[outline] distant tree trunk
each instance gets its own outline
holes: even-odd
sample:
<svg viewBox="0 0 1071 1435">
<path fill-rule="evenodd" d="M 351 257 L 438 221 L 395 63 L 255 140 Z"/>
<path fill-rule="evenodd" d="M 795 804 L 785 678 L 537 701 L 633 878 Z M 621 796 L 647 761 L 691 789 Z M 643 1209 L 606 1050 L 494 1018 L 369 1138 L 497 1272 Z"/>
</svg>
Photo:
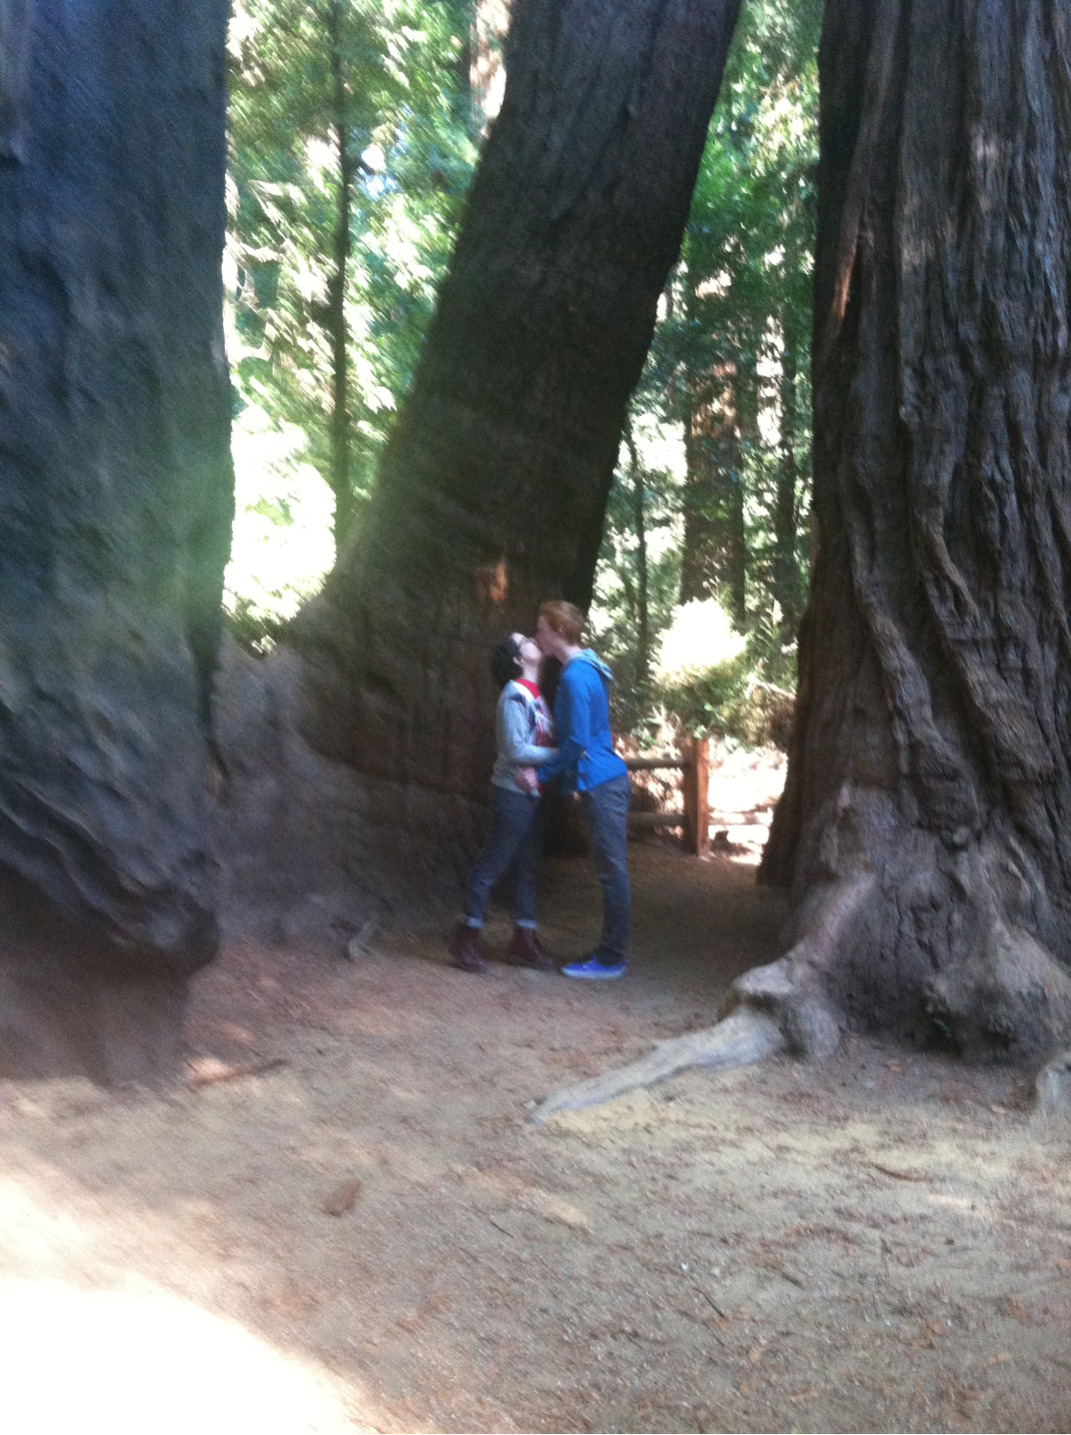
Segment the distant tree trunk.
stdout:
<svg viewBox="0 0 1071 1435">
<path fill-rule="evenodd" d="M 715 597 L 719 598 L 741 630 L 746 622 L 747 557 L 738 398 L 741 377 L 735 365 L 725 365 L 711 384 L 722 391 L 689 405 L 686 414 L 685 450 L 684 529 L 680 591 L 681 603 Z"/>
<path fill-rule="evenodd" d="M 486 133 L 488 126 L 497 116 L 500 107 L 503 82 L 503 44 L 509 29 L 512 0 L 472 0 L 470 58 L 471 129 L 474 136 L 478 138 Z"/>
<path fill-rule="evenodd" d="M 799 337 L 787 317 L 783 327 L 782 368 L 780 386 L 780 462 L 778 466 L 774 513 L 773 595 L 781 611 L 780 626 L 782 643 L 791 643 L 795 638 L 799 624 L 801 582 L 797 557 L 799 468 L 796 457 L 796 445 L 798 441 L 797 360 Z"/>
<path fill-rule="evenodd" d="M 353 514 L 353 499 L 350 474 L 349 359 L 349 328 L 346 316 L 346 289 L 351 248 L 351 195 L 359 161 L 351 152 L 349 117 L 343 59 L 342 12 L 343 0 L 332 0 L 327 15 L 332 88 L 333 130 L 338 159 L 336 220 L 333 241 L 333 270 L 329 279 L 326 324 L 331 342 L 332 360 L 330 441 L 331 445 L 330 485 L 335 499 L 334 532 L 336 551 L 340 549 L 348 534 Z"/>
<path fill-rule="evenodd" d="M 635 614 L 637 628 L 638 670 L 639 682 L 646 687 L 650 677 L 650 637 L 649 584 L 644 475 L 630 425 L 626 426 L 625 437 L 629 455 L 629 471 L 632 489 L 633 523 L 637 546 L 636 569 Z"/>
<path fill-rule="evenodd" d="M 508 90 L 472 189 L 458 245 L 410 394 L 381 464 L 376 493 L 324 592 L 295 623 L 291 638 L 305 659 L 303 730 L 317 752 L 409 792 L 435 793 L 435 840 L 452 846 L 459 822 L 449 796 L 465 805 L 484 789 L 489 769 L 493 693 L 486 671 L 486 649 L 505 630 L 532 627 L 538 600 L 559 594 L 586 605 L 629 395 L 641 371 L 666 275 L 676 257 L 737 8 L 737 0 L 579 0 L 564 8 L 555 0 L 516 0 L 507 56 Z M 421 819 L 399 816 L 403 830 Z"/>
<path fill-rule="evenodd" d="M 233 503 L 229 456 L 229 393 L 220 322 L 225 149 L 224 72 L 226 4 L 161 0 L 102 0 L 90 6 L 34 0 L 0 9 L 0 645 L 0 1072 L 81 1072 L 111 1080 L 146 1077 L 174 1061 L 186 979 L 216 948 L 215 897 L 209 853 L 209 702 Z"/>
<path fill-rule="evenodd" d="M 750 558 L 748 550 L 745 515 L 746 485 L 745 451 L 755 448 L 758 438 L 758 404 L 757 377 L 754 370 L 738 366 L 734 385 L 737 437 L 737 462 L 726 487 L 727 537 L 726 585 L 729 596 L 729 611 L 738 630 L 744 631 L 747 621 L 747 589 Z"/>
<path fill-rule="evenodd" d="M 786 788 L 763 865 L 767 879 L 793 884 L 798 940 L 771 980 L 751 974 L 758 986 L 824 1002 L 853 1025 L 891 1029 L 918 1040 L 949 1036 L 966 1054 L 1016 1054 L 1048 1048 L 1071 1030 L 1071 619 L 1071 314 L 1071 7 L 1063 0 L 828 0 L 820 58 L 822 97 L 814 358 L 816 562 L 801 644 L 799 721 Z"/>
</svg>

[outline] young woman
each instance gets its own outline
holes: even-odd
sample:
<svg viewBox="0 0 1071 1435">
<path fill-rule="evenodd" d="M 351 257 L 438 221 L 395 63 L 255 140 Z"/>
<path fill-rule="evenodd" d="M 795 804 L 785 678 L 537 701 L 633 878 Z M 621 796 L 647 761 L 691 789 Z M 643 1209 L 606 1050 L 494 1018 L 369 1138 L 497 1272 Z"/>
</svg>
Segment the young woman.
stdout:
<svg viewBox="0 0 1071 1435">
<path fill-rule="evenodd" d="M 492 819 L 489 834 L 470 879 L 464 915 L 450 939 L 455 966 L 475 974 L 490 970 L 480 940 L 490 891 L 509 866 L 515 862 L 514 932 L 506 955 L 511 962 L 546 972 L 557 968 L 537 938 L 536 887 L 540 854 L 542 800 L 537 786 L 518 775 L 554 758 L 553 724 L 537 684 L 541 653 L 533 640 L 515 632 L 498 644 L 491 656 L 491 673 L 502 689 L 497 708 L 496 727 L 497 755 L 492 777 Z"/>
</svg>

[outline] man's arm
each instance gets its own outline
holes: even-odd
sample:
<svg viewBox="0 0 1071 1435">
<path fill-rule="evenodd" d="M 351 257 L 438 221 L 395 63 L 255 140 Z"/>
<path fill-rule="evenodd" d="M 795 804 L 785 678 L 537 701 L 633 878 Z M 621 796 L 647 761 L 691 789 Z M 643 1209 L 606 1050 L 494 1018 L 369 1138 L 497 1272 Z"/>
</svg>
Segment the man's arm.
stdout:
<svg viewBox="0 0 1071 1435">
<path fill-rule="evenodd" d="M 586 751 L 590 741 L 590 706 L 587 695 L 582 689 L 578 692 L 564 670 L 560 679 L 558 697 L 555 703 L 555 717 L 557 728 L 558 747 L 557 756 L 538 768 L 539 783 L 545 784 L 567 771 L 575 769 L 579 759 Z"/>
</svg>

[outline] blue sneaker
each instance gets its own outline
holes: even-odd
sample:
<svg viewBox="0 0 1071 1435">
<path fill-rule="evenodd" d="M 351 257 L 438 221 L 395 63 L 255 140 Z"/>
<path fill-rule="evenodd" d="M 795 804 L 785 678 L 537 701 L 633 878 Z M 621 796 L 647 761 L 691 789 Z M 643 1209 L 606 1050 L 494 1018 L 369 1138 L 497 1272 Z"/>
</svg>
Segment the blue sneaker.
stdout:
<svg viewBox="0 0 1071 1435">
<path fill-rule="evenodd" d="M 563 976 L 587 980 L 612 980 L 622 977 L 626 971 L 626 962 L 605 964 L 593 956 L 567 965 L 561 969 Z"/>
</svg>

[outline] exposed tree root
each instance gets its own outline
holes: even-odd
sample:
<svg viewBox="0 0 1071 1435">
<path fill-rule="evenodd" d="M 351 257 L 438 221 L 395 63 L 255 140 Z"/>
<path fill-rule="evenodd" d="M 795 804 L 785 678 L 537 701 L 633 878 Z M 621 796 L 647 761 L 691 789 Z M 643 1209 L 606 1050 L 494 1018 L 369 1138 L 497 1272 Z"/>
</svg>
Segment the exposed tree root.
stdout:
<svg viewBox="0 0 1071 1435">
<path fill-rule="evenodd" d="M 1036 1114 L 1041 1117 L 1052 1117 L 1071 1118 L 1071 1048 L 1062 1051 L 1052 1058 L 1038 1074 L 1035 1081 Z"/>
<path fill-rule="evenodd" d="M 548 1097 L 533 1113 L 532 1120 L 538 1124 L 557 1112 L 599 1104 L 633 1089 L 645 1087 L 692 1067 L 727 1069 L 756 1063 L 782 1053 L 818 1060 L 833 1054 L 840 1043 L 840 1021 L 823 990 L 822 973 L 830 954 L 849 931 L 875 885 L 873 877 L 866 873 L 829 886 L 801 926 L 799 940 L 781 960 L 748 971 L 733 984 L 723 1010 L 723 1018 L 716 1025 L 658 1044 L 648 1055 L 624 1067 L 562 1089 Z"/>
<path fill-rule="evenodd" d="M 1071 1036 L 1071 980 L 1047 949 L 1028 932 L 995 914 L 980 935 L 974 960 L 937 973 L 927 987 L 928 1008 L 949 1031 L 959 1052 L 970 1060 L 1028 1060 L 1047 1056 Z"/>
<path fill-rule="evenodd" d="M 775 1020 L 751 1008 L 742 1006 L 712 1027 L 659 1043 L 648 1055 L 626 1066 L 562 1089 L 547 1098 L 531 1117 L 537 1124 L 559 1111 L 576 1110 L 607 1101 L 629 1090 L 648 1086 L 691 1067 L 725 1069 L 759 1062 L 784 1050 L 786 1043 Z"/>
</svg>

